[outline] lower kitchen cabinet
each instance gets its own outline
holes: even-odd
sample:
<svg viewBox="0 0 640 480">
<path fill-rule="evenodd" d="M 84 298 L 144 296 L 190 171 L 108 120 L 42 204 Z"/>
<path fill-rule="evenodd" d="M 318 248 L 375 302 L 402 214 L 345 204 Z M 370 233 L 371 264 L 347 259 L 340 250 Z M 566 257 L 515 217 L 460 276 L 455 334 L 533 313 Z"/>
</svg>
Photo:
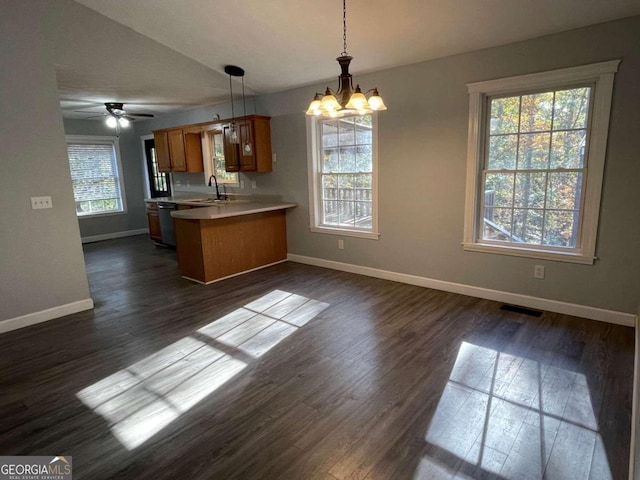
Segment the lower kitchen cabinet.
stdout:
<svg viewBox="0 0 640 480">
<path fill-rule="evenodd" d="M 151 239 L 158 242 L 162 241 L 158 209 L 157 203 L 153 202 L 147 202 L 146 204 L 149 229 L 149 235 Z"/>
</svg>

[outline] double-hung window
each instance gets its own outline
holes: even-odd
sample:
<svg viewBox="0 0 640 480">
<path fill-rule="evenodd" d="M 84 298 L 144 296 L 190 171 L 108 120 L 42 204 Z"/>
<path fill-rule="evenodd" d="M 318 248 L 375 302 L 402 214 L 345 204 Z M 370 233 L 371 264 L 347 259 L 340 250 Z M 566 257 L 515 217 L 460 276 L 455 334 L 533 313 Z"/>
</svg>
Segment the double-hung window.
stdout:
<svg viewBox="0 0 640 480">
<path fill-rule="evenodd" d="M 470 84 L 470 119 L 465 237 L 464 249 L 581 263 L 593 263 L 602 183 L 613 80 L 619 61 L 603 63 L 498 80 Z"/>
<path fill-rule="evenodd" d="M 367 114 L 337 118 L 322 118 L 310 117 L 308 121 L 310 202 L 311 221 L 310 230 L 317 232 L 378 239 L 377 204 L 377 118 L 375 114 Z"/>
<path fill-rule="evenodd" d="M 125 212 L 124 187 L 117 137 L 95 136 L 82 136 L 68 135 L 66 138 L 77 216 L 84 217 Z"/>
</svg>

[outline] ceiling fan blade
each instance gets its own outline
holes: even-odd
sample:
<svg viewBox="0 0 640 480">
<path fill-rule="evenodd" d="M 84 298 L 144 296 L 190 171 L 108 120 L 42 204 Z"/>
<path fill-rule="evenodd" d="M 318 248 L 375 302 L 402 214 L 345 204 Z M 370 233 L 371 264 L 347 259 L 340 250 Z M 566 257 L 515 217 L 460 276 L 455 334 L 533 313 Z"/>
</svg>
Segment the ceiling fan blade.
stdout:
<svg viewBox="0 0 640 480">
<path fill-rule="evenodd" d="M 137 117 L 154 117 L 154 115 L 153 114 L 137 113 L 127 113 L 127 115 Z"/>
<path fill-rule="evenodd" d="M 101 115 L 105 116 L 109 114 L 105 113 L 104 113 L 85 111 L 72 111 L 75 113 L 81 113 L 91 115 Z"/>
</svg>

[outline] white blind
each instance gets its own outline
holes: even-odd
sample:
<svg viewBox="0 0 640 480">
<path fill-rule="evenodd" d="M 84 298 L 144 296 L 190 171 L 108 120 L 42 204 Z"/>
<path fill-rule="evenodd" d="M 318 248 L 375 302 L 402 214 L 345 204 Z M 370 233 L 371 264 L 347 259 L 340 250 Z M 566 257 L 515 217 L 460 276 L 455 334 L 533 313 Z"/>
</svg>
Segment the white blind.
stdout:
<svg viewBox="0 0 640 480">
<path fill-rule="evenodd" d="M 78 215 L 123 211 L 118 171 L 116 153 L 113 143 L 67 143 L 68 153 L 76 208 Z"/>
</svg>

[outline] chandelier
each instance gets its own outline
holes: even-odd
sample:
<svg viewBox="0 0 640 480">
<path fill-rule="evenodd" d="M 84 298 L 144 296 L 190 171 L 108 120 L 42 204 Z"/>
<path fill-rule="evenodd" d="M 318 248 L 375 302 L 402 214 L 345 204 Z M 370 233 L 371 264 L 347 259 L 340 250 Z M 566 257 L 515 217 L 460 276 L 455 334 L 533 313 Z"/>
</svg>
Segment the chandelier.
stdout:
<svg viewBox="0 0 640 480">
<path fill-rule="evenodd" d="M 327 86 L 324 95 L 316 93 L 306 112 L 307 115 L 330 117 L 336 118 L 349 114 L 357 114 L 362 115 L 387 109 L 376 87 L 363 93 L 358 84 L 353 90 L 352 76 L 349 72 L 349 66 L 353 57 L 348 55 L 347 50 L 346 5 L 346 0 L 343 0 L 343 51 L 337 60 L 341 68 L 341 73 L 338 78 L 340 87 L 336 93 Z M 366 94 L 373 93 L 367 100 Z"/>
</svg>

